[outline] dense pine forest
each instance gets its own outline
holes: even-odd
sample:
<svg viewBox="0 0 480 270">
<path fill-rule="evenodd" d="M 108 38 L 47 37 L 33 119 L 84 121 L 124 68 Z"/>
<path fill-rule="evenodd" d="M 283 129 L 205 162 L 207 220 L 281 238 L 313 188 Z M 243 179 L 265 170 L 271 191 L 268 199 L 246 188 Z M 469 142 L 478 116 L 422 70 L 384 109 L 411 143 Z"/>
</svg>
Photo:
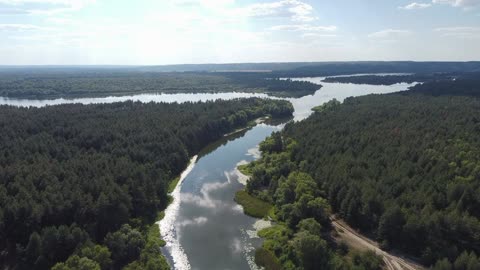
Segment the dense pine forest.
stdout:
<svg viewBox="0 0 480 270">
<path fill-rule="evenodd" d="M 168 265 L 160 253 L 158 227 L 148 227 L 154 221 L 159 210 L 164 209 L 169 202 L 167 191 L 168 184 L 185 168 L 190 158 L 211 142 L 261 116 L 291 116 L 293 109 L 289 102 L 257 99 L 177 104 L 136 103 L 130 102 L 96 105 L 64 105 L 41 108 L 19 108 L 0 105 L 0 263 L 2 268 L 19 269 L 122 269 L 167 269 Z"/>
<path fill-rule="evenodd" d="M 336 214 L 357 229 L 379 241 L 384 250 L 399 250 L 417 258 L 422 264 L 441 270 L 469 270 L 480 269 L 480 144 L 480 102 L 476 97 L 480 91 L 478 82 L 456 80 L 419 85 L 412 90 L 398 94 L 376 95 L 346 99 L 343 104 L 333 101 L 316 108 L 314 114 L 305 121 L 288 124 L 281 133 L 276 133 L 260 145 L 264 157 L 244 168 L 253 175 L 247 187 L 249 194 L 275 205 L 278 224 L 275 229 L 262 233 L 267 240 L 260 252 L 261 261 L 271 269 L 345 269 L 376 269 L 376 265 L 360 268 L 354 265 L 363 260 L 351 255 L 344 257 L 342 245 L 328 240 L 332 237 L 329 215 Z"/>
</svg>

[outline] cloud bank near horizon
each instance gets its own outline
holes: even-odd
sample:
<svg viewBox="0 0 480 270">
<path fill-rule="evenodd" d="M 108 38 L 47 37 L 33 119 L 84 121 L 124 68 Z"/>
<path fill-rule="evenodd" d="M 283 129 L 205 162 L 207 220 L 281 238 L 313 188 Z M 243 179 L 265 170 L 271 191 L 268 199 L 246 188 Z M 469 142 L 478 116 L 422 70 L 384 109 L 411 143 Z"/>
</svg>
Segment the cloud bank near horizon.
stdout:
<svg viewBox="0 0 480 270">
<path fill-rule="evenodd" d="M 304 0 L 204 0 L 128 1 L 96 0 L 0 0 L 0 38 L 4 41 L 0 45 L 0 64 L 165 64 L 188 63 L 265 62 L 356 60 L 480 60 L 480 0 L 437 0 L 418 2 L 397 0 L 389 1 L 374 0 L 368 1 L 345 0 L 326 3 Z"/>
</svg>

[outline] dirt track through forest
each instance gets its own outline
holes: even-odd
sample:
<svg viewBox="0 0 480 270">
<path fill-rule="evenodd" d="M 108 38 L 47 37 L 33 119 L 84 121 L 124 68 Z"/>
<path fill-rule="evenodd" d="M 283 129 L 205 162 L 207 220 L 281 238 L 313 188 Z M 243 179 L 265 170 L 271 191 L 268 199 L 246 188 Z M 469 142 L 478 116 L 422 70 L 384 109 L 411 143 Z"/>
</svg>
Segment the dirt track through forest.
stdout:
<svg viewBox="0 0 480 270">
<path fill-rule="evenodd" d="M 340 220 L 332 219 L 332 224 L 339 235 L 339 237 L 343 240 L 350 246 L 356 249 L 365 250 L 371 250 L 382 257 L 387 270 L 420 270 L 425 268 L 418 264 L 404 257 L 403 257 L 389 253 L 380 249 L 378 243 L 358 233 L 350 227 L 344 222 Z"/>
</svg>

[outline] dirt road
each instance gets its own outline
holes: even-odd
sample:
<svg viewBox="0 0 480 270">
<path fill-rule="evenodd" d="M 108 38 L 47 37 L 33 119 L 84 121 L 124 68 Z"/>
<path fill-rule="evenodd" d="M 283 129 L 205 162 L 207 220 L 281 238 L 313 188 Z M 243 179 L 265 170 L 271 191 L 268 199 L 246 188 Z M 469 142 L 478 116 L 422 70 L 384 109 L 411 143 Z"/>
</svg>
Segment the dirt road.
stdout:
<svg viewBox="0 0 480 270">
<path fill-rule="evenodd" d="M 378 243 L 361 235 L 351 228 L 344 222 L 340 220 L 332 219 L 332 224 L 336 230 L 339 235 L 339 237 L 343 240 L 349 245 L 356 249 L 363 250 L 371 250 L 383 257 L 387 270 L 416 270 L 425 269 L 425 268 L 414 262 L 406 258 L 391 254 L 380 249 Z"/>
</svg>

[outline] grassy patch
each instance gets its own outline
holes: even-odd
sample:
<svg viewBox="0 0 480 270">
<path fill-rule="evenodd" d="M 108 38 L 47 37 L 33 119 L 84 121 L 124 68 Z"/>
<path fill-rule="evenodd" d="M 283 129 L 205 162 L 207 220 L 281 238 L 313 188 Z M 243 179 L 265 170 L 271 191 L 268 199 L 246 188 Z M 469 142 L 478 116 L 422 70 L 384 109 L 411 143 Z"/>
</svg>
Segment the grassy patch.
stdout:
<svg viewBox="0 0 480 270">
<path fill-rule="evenodd" d="M 274 207 L 269 203 L 261 200 L 252 196 L 245 191 L 246 190 L 240 190 L 242 191 L 238 191 L 235 195 L 235 201 L 239 204 L 243 206 L 244 212 L 246 214 L 253 217 L 260 218 L 267 216 L 270 210 L 270 209 Z"/>
<path fill-rule="evenodd" d="M 264 267 L 267 270 L 279 270 L 283 269 L 277 257 L 269 251 L 263 248 L 260 248 L 256 250 L 255 255 L 255 263 L 260 266 Z"/>
<path fill-rule="evenodd" d="M 269 210 L 268 215 L 272 220 L 277 221 L 276 211 L 275 207 L 273 207 Z"/>
<path fill-rule="evenodd" d="M 159 246 L 164 246 L 166 243 L 161 238 L 160 232 L 158 224 L 155 224 L 151 225 L 147 232 L 147 243 L 150 243 L 155 244 Z"/>
<path fill-rule="evenodd" d="M 258 232 L 258 236 L 263 238 L 272 239 L 278 238 L 287 233 L 287 228 L 283 225 L 274 225 L 274 226 L 266 228 L 263 229 Z"/>
<path fill-rule="evenodd" d="M 177 177 L 171 181 L 168 186 L 168 193 L 174 192 L 173 191 L 177 185 L 180 179 L 180 177 Z"/>
<path fill-rule="evenodd" d="M 251 163 L 247 164 L 241 165 L 240 164 L 237 168 L 241 173 L 248 176 L 252 176 L 253 173 L 252 168 L 253 170 L 252 166 L 250 166 Z"/>
<path fill-rule="evenodd" d="M 156 221 L 160 221 L 163 220 L 164 216 L 165 217 L 165 210 L 163 211 L 158 212 L 157 216 Z"/>
</svg>

